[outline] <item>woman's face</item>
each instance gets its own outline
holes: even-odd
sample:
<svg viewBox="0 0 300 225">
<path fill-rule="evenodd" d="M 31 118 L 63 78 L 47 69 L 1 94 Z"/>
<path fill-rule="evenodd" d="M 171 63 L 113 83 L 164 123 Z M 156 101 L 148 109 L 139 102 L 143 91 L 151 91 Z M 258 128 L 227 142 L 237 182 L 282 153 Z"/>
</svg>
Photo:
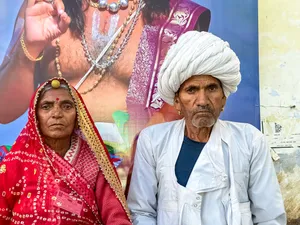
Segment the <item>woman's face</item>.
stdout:
<svg viewBox="0 0 300 225">
<path fill-rule="evenodd" d="M 45 93 L 40 99 L 37 106 L 37 118 L 39 125 L 40 130 L 42 135 L 47 138 L 56 139 L 61 139 L 69 137 L 72 135 L 76 122 L 76 110 L 74 102 L 67 89 L 60 88 L 58 89 L 51 89 L 45 92 Z"/>
</svg>

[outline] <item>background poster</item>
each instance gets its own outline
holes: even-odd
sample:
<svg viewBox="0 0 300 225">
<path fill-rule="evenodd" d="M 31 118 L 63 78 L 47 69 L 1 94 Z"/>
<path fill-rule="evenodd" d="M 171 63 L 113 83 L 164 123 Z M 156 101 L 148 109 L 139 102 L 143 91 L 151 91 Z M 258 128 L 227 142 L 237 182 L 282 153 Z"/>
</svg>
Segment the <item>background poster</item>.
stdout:
<svg viewBox="0 0 300 225">
<path fill-rule="evenodd" d="M 252 1 L 242 2 L 235 0 L 229 0 L 225 2 L 221 0 L 195 0 L 195 1 L 211 10 L 211 21 L 209 31 L 219 36 L 230 43 L 232 49 L 236 52 L 240 59 L 241 63 L 242 82 L 237 93 L 230 96 L 223 114 L 221 118 L 242 122 L 248 122 L 259 128 L 260 124 L 259 106 L 258 68 L 258 48 L 257 9 L 257 1 Z M 4 56 L 11 37 L 16 15 L 22 2 L 21 0 L 15 0 L 9 1 L 5 0 L 0 2 L 0 62 Z M 25 114 L 9 124 L 0 124 L 0 145 L 11 145 L 25 124 L 28 116 Z"/>
</svg>

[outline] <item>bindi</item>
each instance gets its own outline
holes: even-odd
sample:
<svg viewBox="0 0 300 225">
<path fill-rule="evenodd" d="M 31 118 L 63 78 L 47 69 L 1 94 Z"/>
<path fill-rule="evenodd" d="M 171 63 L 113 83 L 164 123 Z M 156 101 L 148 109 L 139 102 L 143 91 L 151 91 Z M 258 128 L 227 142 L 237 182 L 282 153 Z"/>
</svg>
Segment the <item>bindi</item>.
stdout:
<svg viewBox="0 0 300 225">
<path fill-rule="evenodd" d="M 56 98 L 57 103 L 59 100 L 59 98 Z"/>
</svg>

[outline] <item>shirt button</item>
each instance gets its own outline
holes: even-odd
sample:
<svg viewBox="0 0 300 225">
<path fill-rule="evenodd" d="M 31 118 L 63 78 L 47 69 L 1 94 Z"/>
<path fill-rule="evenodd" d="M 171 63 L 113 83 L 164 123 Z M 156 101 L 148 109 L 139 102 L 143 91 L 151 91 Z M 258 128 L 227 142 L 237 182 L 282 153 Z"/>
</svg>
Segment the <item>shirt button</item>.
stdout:
<svg viewBox="0 0 300 225">
<path fill-rule="evenodd" d="M 197 207 L 199 206 L 196 204 L 194 204 L 195 209 Z"/>
<path fill-rule="evenodd" d="M 196 197 L 197 201 L 198 200 L 202 199 L 200 197 Z"/>
</svg>

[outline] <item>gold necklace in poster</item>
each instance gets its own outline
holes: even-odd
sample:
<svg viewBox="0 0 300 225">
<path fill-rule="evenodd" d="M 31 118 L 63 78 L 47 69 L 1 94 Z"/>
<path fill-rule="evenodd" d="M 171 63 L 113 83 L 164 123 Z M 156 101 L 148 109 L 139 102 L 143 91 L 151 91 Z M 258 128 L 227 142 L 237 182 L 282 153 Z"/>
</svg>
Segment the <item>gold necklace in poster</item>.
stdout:
<svg viewBox="0 0 300 225">
<path fill-rule="evenodd" d="M 101 52 L 95 60 L 91 61 L 91 67 L 81 79 L 75 86 L 76 89 L 78 89 L 86 79 L 91 72 L 96 68 L 99 69 L 100 73 L 97 79 L 91 87 L 84 91 L 80 92 L 80 94 L 86 94 L 94 89 L 98 85 L 106 71 L 119 57 L 128 42 L 131 35 L 139 17 L 141 11 L 145 4 L 142 0 L 140 0 L 138 4 L 137 10 L 134 12 L 129 10 L 129 14 L 126 19 L 122 25 L 117 31 L 109 42 Z M 60 47 L 59 44 L 59 38 L 56 41 L 56 54 L 55 63 L 57 71 L 59 76 L 62 76 L 61 68 L 59 58 Z M 121 36 L 124 31 L 126 26 L 130 23 L 131 19 L 132 22 L 122 42 L 119 47 L 113 55 L 114 50 Z M 104 55 L 110 47 L 110 50 L 106 60 L 100 64 L 97 63 L 102 59 Z M 134 6 L 137 2 L 137 0 L 134 0 Z M 85 36 L 81 39 L 84 40 Z"/>
</svg>

